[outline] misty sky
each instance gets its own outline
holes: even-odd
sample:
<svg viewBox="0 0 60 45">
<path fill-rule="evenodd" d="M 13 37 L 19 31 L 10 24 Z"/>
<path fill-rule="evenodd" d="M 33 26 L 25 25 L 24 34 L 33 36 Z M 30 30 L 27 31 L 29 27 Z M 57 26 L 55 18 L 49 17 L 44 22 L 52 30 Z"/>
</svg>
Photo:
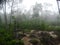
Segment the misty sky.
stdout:
<svg viewBox="0 0 60 45">
<path fill-rule="evenodd" d="M 33 5 L 37 2 L 39 3 L 46 4 L 44 3 L 52 4 L 52 7 L 49 7 L 50 10 L 55 10 L 53 11 L 57 10 L 57 5 L 56 0 L 24 0 L 22 4 L 26 7 L 27 10 Z M 44 6 L 44 5 L 43 4 L 43 6 Z"/>
<path fill-rule="evenodd" d="M 22 10 L 29 10 L 34 4 L 35 6 L 36 1 L 38 3 L 42 3 L 44 11 L 46 9 L 50 10 L 54 12 L 57 12 L 58 11 L 57 4 L 56 0 L 23 0 L 22 4 L 21 2 L 20 4 L 19 1 L 15 1 L 18 3 L 18 8 L 20 8 Z M 6 12 L 7 11 L 9 14 L 10 10 L 10 9 L 8 5 L 6 6 L 7 8 Z M 15 6 L 14 10 L 17 10 L 17 6 Z M 45 7 L 45 3 L 50 4 L 46 6 Z M 2 9 L 0 12 L 3 12 Z M 16 5 L 17 5 L 17 4 L 16 3 Z M 50 6 L 49 7 L 49 5 L 50 5 Z"/>
</svg>

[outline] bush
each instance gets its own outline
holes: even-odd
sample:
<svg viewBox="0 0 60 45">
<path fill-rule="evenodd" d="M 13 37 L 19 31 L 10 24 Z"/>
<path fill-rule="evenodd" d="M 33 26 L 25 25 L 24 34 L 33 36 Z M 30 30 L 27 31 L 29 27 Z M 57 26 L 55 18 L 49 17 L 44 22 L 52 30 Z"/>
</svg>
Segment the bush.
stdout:
<svg viewBox="0 0 60 45">
<path fill-rule="evenodd" d="M 11 42 L 10 40 L 10 45 L 24 45 L 23 41 L 21 40 L 12 40 Z"/>
<path fill-rule="evenodd" d="M 36 39 L 30 39 L 32 40 L 28 41 L 34 45 L 37 45 L 38 44 L 38 40 Z"/>
</svg>

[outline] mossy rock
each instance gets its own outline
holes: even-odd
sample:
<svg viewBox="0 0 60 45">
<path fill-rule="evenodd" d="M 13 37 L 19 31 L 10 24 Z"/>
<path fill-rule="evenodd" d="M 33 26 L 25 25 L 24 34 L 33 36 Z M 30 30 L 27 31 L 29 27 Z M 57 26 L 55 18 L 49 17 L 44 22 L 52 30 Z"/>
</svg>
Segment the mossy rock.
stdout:
<svg viewBox="0 0 60 45">
<path fill-rule="evenodd" d="M 36 45 L 40 42 L 38 40 L 34 38 L 35 39 L 30 39 L 32 40 L 28 41 L 34 45 Z"/>
</svg>

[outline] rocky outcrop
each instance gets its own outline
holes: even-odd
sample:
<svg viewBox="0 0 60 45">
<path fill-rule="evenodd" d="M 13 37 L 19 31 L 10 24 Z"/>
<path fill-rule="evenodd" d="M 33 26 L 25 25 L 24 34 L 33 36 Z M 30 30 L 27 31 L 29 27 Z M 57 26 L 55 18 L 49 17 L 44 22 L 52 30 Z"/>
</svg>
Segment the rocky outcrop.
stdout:
<svg viewBox="0 0 60 45">
<path fill-rule="evenodd" d="M 59 38 L 60 40 L 59 36 L 60 38 L 60 33 L 59 33 L 56 31 L 34 31 L 34 30 L 29 33 L 30 34 L 25 33 L 26 37 L 25 35 L 22 39 L 23 40 L 25 45 L 60 45 L 60 41 Z"/>
</svg>

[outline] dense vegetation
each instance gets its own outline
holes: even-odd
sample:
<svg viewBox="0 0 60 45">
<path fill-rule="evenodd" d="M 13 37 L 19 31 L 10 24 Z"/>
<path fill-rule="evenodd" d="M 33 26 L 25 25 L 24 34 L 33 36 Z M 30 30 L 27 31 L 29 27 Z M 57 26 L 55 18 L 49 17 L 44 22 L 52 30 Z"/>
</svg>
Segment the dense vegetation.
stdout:
<svg viewBox="0 0 60 45">
<path fill-rule="evenodd" d="M 30 32 L 31 30 L 42 31 L 56 31 L 60 30 L 60 26 L 55 26 L 47 24 L 43 21 L 39 22 L 36 21 L 38 20 L 33 19 L 35 20 L 28 20 L 19 22 L 21 23 L 16 22 L 16 21 L 15 19 L 14 23 L 8 24 L 7 25 L 7 30 L 5 26 L 6 26 L 4 23 L 1 23 L 2 22 L 1 20 L 0 24 L 1 22 L 0 27 L 0 45 L 14 45 L 19 44 L 17 45 L 21 44 L 19 45 L 24 45 L 24 44 L 20 37 L 22 36 L 21 34 L 19 38 L 17 38 L 17 35 L 16 35 L 18 31 L 22 31 L 24 33 Z M 23 33 L 23 35 L 24 35 L 24 34 Z"/>
</svg>

